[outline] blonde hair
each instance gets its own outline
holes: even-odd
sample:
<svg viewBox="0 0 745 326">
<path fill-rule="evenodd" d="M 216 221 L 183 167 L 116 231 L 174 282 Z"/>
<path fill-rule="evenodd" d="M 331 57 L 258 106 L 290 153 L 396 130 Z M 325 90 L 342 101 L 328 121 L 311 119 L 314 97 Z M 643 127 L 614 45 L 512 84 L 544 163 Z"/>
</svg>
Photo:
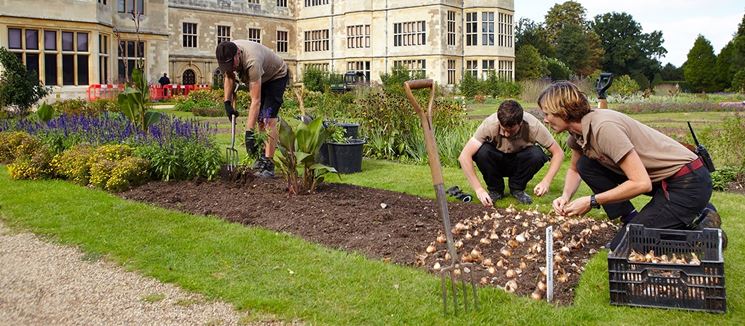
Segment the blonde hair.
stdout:
<svg viewBox="0 0 745 326">
<path fill-rule="evenodd" d="M 574 122 L 580 122 L 583 116 L 590 112 L 591 107 L 587 98 L 583 92 L 578 87 L 572 83 L 567 81 L 561 81 L 550 85 L 542 91 L 537 100 L 539 108 L 547 112 L 557 116 L 567 121 Z"/>
</svg>

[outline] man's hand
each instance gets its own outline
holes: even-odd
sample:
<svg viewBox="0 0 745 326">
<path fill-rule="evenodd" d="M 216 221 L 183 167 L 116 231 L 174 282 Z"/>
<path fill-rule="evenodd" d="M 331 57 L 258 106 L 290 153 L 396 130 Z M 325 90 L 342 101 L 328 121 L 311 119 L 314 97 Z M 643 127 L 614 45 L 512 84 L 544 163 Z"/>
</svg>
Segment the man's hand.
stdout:
<svg viewBox="0 0 745 326">
<path fill-rule="evenodd" d="M 232 101 L 225 101 L 224 104 L 225 109 L 227 117 L 228 117 L 229 121 L 233 122 L 232 121 L 233 116 L 235 116 L 237 118 L 239 115 L 239 113 L 233 109 L 232 105 Z"/>
<path fill-rule="evenodd" d="M 482 188 L 476 190 L 476 194 L 479 199 L 484 206 L 487 207 L 492 207 L 493 205 L 491 198 L 486 190 Z"/>
<path fill-rule="evenodd" d="M 552 205 L 555 212 L 560 215 L 565 215 L 565 213 L 564 209 L 568 201 L 568 199 L 563 196 L 553 200 Z"/>
<path fill-rule="evenodd" d="M 564 206 L 564 215 L 571 216 L 577 216 L 586 213 L 591 210 L 590 200 L 590 196 L 584 196 L 579 198 L 578 198 L 568 204 Z"/>
<path fill-rule="evenodd" d="M 535 195 L 540 197 L 548 192 L 549 184 L 550 183 L 542 181 L 536 185 L 533 190 Z"/>
</svg>

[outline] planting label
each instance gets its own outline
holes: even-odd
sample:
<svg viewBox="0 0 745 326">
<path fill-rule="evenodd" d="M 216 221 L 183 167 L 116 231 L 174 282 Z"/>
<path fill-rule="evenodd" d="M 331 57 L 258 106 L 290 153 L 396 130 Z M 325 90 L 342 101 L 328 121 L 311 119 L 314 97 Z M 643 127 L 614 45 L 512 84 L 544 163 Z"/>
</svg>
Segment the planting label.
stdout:
<svg viewBox="0 0 745 326">
<path fill-rule="evenodd" d="M 553 266 L 554 268 L 553 259 L 553 235 L 552 226 L 548 226 L 545 231 L 546 231 L 546 292 L 546 296 L 547 302 L 551 302 L 553 297 L 553 293 L 554 283 L 553 281 L 554 277 Z"/>
</svg>

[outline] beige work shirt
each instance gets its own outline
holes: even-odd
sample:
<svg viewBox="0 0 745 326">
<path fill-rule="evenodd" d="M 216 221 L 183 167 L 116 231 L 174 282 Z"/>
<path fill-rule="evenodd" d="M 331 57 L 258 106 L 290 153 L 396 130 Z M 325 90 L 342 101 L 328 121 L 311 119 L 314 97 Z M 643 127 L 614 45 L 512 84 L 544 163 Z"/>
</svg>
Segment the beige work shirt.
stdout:
<svg viewBox="0 0 745 326">
<path fill-rule="evenodd" d="M 247 84 L 259 80 L 264 83 L 281 78 L 287 75 L 288 68 L 284 60 L 268 48 L 256 42 L 245 40 L 235 40 L 234 42 L 241 51 L 239 67 L 236 71 L 240 80 Z"/>
<path fill-rule="evenodd" d="M 556 142 L 546 127 L 536 118 L 528 112 L 524 112 L 520 130 L 509 137 L 505 137 L 500 134 L 501 126 L 498 119 L 497 113 L 492 114 L 483 121 L 474 134 L 473 137 L 482 143 L 491 142 L 500 151 L 504 153 L 515 153 L 533 145 L 538 144 L 547 149 Z"/>
<path fill-rule="evenodd" d="M 582 135 L 570 133 L 568 145 L 572 148 L 580 151 L 589 158 L 595 160 L 616 173 L 625 175 L 618 164 L 633 148 L 637 152 L 652 182 L 657 182 L 665 179 L 673 175 L 684 165 L 697 158 L 695 154 L 673 139 L 652 128 L 645 125 L 621 113 L 608 109 L 593 110 L 582 118 L 581 122 L 582 130 Z"/>
</svg>

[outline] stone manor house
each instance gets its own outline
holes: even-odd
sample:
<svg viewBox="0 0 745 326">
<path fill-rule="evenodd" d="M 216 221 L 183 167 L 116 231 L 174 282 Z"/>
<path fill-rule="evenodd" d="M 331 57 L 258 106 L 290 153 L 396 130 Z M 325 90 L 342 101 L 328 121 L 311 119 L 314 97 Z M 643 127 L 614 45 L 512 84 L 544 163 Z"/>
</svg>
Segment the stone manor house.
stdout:
<svg viewBox="0 0 745 326">
<path fill-rule="evenodd" d="M 38 72 L 40 80 L 65 98 L 82 94 L 90 84 L 115 84 L 124 79 L 126 60 L 129 73 L 136 62 L 144 63 L 146 78 L 153 83 L 166 72 L 175 84 L 208 84 L 221 77 L 213 51 L 219 42 L 236 39 L 250 39 L 271 48 L 287 61 L 296 80 L 308 66 L 339 73 L 350 71 L 361 72 L 371 81 L 380 81 L 380 75 L 397 66 L 421 72 L 441 85 L 456 85 L 466 72 L 482 78 L 493 72 L 506 79 L 514 79 L 514 0 L 165 0 L 0 0 L 0 45 L 15 53 L 30 69 Z M 134 19 L 139 21 L 139 33 Z"/>
</svg>

